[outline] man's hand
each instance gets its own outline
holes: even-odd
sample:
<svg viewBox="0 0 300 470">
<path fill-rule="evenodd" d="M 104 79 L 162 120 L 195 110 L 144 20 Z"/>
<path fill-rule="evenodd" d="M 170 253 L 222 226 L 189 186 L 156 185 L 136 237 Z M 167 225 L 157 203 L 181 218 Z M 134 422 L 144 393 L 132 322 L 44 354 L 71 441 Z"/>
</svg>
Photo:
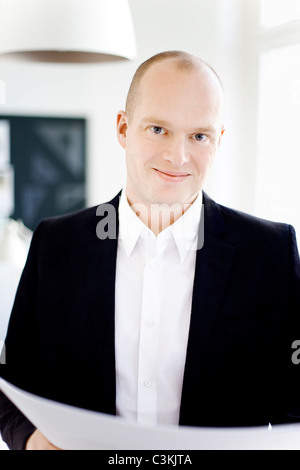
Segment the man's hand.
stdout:
<svg viewBox="0 0 300 470">
<path fill-rule="evenodd" d="M 49 442 L 43 434 L 37 429 L 30 437 L 27 441 L 25 448 L 25 450 L 60 450 Z"/>
</svg>

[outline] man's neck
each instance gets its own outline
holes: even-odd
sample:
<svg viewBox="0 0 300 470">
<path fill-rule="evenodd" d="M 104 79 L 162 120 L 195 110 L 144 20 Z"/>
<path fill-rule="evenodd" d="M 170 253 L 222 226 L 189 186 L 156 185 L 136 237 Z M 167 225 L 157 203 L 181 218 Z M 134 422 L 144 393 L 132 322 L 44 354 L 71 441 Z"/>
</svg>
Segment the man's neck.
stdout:
<svg viewBox="0 0 300 470">
<path fill-rule="evenodd" d="M 175 203 L 171 205 L 164 203 L 150 204 L 136 203 L 132 203 L 128 197 L 127 198 L 129 204 L 131 208 L 144 224 L 153 232 L 156 237 L 164 230 L 178 220 L 191 206 L 197 197 L 196 195 L 192 202 L 183 204 Z"/>
</svg>

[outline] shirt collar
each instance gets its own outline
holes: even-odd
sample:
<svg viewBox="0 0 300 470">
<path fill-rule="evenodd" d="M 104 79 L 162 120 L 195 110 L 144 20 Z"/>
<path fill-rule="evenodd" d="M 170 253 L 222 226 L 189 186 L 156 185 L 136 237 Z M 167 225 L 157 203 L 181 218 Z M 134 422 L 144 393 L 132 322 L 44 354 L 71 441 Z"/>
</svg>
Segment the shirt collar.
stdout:
<svg viewBox="0 0 300 470">
<path fill-rule="evenodd" d="M 198 237 L 198 233 L 201 214 L 202 208 L 202 191 L 200 191 L 196 199 L 193 203 L 188 209 L 175 223 L 170 226 L 170 228 L 180 255 L 181 261 L 185 261 L 184 260 L 188 252 L 192 250 L 196 250 Z"/>
<path fill-rule="evenodd" d="M 181 261 L 183 262 L 188 252 L 196 249 L 197 244 L 198 230 L 201 215 L 203 194 L 201 190 L 194 202 L 179 219 L 160 233 L 157 238 L 154 234 L 140 219 L 131 208 L 128 202 L 125 191 L 123 188 L 120 198 L 119 211 L 119 238 L 122 242 L 127 258 L 131 255 L 139 238 L 153 240 L 157 241 L 158 251 L 162 251 L 170 239 L 174 239 Z"/>
</svg>

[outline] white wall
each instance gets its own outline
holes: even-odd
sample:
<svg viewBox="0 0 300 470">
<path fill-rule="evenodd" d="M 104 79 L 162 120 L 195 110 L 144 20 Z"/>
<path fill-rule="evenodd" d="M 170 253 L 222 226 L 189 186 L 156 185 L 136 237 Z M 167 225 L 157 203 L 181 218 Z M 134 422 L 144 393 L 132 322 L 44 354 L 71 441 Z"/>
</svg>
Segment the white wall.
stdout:
<svg viewBox="0 0 300 470">
<path fill-rule="evenodd" d="M 227 109 L 226 128 L 223 145 L 211 176 L 205 188 L 209 193 L 219 201 L 250 212 L 252 208 L 252 190 L 247 161 L 249 154 L 243 153 L 245 149 L 244 134 L 247 127 L 244 110 L 243 76 L 247 76 L 242 52 L 245 30 L 243 22 L 244 8 L 250 0 L 129 0 L 136 32 L 138 56 L 135 62 L 79 66 L 75 65 L 33 64 L 0 62 L 0 79 L 6 83 L 6 105 L 0 105 L 0 114 L 9 114 L 67 116 L 82 116 L 88 118 L 88 205 L 97 204 L 110 198 L 121 188 L 125 180 L 124 154 L 116 139 L 115 132 L 115 117 L 118 109 L 123 108 L 127 91 L 134 71 L 141 62 L 157 52 L 170 49 L 182 49 L 200 56 L 214 66 L 224 82 L 228 105 Z"/>
<path fill-rule="evenodd" d="M 138 56 L 135 62 L 81 66 L 0 62 L 0 79 L 6 83 L 6 105 L 0 105 L 0 114 L 67 116 L 87 117 L 88 121 L 88 205 L 97 204 L 110 198 L 121 188 L 125 180 L 124 156 L 115 136 L 115 117 L 118 110 L 124 107 L 125 99 L 132 75 L 139 64 L 153 54 L 167 49 L 182 49 L 200 56 L 216 68 L 224 83 L 227 102 L 224 140 L 212 173 L 205 187 L 208 192 L 220 202 L 253 213 L 254 205 L 254 196 L 256 142 L 254 133 L 256 116 L 255 96 L 256 92 L 256 63 L 252 48 L 256 33 L 256 0 L 129 0 L 136 32 Z"/>
</svg>

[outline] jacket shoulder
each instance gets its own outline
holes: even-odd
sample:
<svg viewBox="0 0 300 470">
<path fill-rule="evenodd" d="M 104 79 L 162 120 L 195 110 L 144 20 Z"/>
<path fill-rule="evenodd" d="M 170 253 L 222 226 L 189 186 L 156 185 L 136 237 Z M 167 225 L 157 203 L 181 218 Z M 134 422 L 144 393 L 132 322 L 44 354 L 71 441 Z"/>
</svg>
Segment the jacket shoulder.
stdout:
<svg viewBox="0 0 300 470">
<path fill-rule="evenodd" d="M 218 232 L 226 239 L 230 242 L 236 245 L 252 245 L 270 247 L 271 244 L 274 247 L 287 246 L 291 233 L 294 234 L 294 230 L 292 226 L 285 223 L 277 222 L 258 217 L 236 209 L 231 208 L 216 202 L 206 196 L 204 201 L 207 205 L 207 209 L 206 213 L 209 224 L 213 231 Z"/>
<path fill-rule="evenodd" d="M 273 221 L 256 216 L 250 214 L 239 210 L 233 209 L 219 204 L 219 209 L 225 220 L 226 224 L 235 225 L 245 230 L 245 229 L 253 231 L 265 232 L 267 234 L 282 234 L 286 233 L 289 229 L 289 224 Z"/>
<path fill-rule="evenodd" d="M 110 204 L 117 211 L 119 198 L 118 195 L 110 201 L 74 212 L 63 215 L 42 219 L 36 228 L 33 235 L 33 242 L 38 239 L 38 243 L 43 245 L 48 244 L 52 245 L 54 244 L 59 247 L 65 246 L 67 244 L 72 245 L 92 238 L 96 238 L 96 228 L 99 221 L 99 213 L 104 212 L 100 210 Z"/>
</svg>

